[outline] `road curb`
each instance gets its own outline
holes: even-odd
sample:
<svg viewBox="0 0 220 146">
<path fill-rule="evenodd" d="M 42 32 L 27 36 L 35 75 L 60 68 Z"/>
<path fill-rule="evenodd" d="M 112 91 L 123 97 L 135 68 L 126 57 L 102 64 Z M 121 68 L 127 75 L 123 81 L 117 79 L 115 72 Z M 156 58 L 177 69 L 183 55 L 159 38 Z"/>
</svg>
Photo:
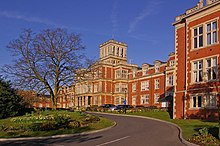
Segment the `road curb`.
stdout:
<svg viewBox="0 0 220 146">
<path fill-rule="evenodd" d="M 72 134 L 68 134 L 56 135 L 52 136 L 40 137 L 33 137 L 17 138 L 0 138 L 0 142 L 9 141 L 14 141 L 29 140 L 39 140 L 53 138 L 59 138 L 70 137 L 74 136 L 85 135 L 99 132 L 108 130 L 116 126 L 118 124 L 114 121 L 113 120 L 114 124 L 112 126 L 102 129 L 90 131 L 89 132 L 85 132 Z"/>
<path fill-rule="evenodd" d="M 153 120 L 169 124 L 174 126 L 178 129 L 179 133 L 178 138 L 179 136 L 180 141 L 187 146 L 200 146 L 192 143 L 191 143 L 183 138 L 182 135 L 182 129 L 177 125 L 171 122 L 165 121 L 159 119 L 148 117 L 141 116 L 135 115 L 130 115 L 120 114 L 108 113 L 94 112 L 86 112 L 91 114 L 93 113 L 102 114 L 113 115 L 120 116 L 135 117 L 147 119 Z"/>
</svg>

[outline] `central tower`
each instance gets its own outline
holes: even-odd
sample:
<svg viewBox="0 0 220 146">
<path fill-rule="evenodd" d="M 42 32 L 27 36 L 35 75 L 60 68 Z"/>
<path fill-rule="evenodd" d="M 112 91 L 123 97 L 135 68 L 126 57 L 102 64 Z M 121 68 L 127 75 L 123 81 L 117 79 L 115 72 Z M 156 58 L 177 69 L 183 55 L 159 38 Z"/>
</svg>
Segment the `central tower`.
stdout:
<svg viewBox="0 0 220 146">
<path fill-rule="evenodd" d="M 112 39 L 100 45 L 100 61 L 106 63 L 115 64 L 113 65 L 120 64 L 126 64 L 127 62 L 127 44 L 120 42 L 115 41 L 115 40 Z"/>
</svg>

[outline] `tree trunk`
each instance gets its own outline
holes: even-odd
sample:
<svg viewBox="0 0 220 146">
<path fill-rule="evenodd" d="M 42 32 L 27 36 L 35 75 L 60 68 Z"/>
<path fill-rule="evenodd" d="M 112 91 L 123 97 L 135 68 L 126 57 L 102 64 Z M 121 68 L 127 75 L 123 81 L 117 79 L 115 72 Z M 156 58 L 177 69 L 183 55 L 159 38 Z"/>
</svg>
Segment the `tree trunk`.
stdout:
<svg viewBox="0 0 220 146">
<path fill-rule="evenodd" d="M 54 95 L 52 93 L 51 97 L 52 105 L 52 110 L 56 110 L 57 106 L 57 101 Z"/>
</svg>

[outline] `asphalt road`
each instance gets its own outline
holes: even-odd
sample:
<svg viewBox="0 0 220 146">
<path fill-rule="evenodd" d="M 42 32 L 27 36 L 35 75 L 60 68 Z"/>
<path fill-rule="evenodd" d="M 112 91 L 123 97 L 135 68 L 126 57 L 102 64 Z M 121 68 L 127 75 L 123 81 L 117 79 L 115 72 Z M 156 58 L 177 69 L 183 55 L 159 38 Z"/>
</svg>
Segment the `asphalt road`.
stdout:
<svg viewBox="0 0 220 146">
<path fill-rule="evenodd" d="M 100 116 L 114 120 L 117 124 L 113 128 L 99 132 L 92 133 L 88 134 L 80 134 L 72 136 L 55 138 L 41 139 L 24 140 L 16 141 L 10 141 L 0 142 L 0 146 L 10 146 L 14 145 L 23 146 L 41 146 L 45 145 L 60 146 L 186 146 L 179 140 L 179 132 L 178 128 L 170 124 L 165 123 L 153 120 L 140 118 L 108 115 L 105 114 Z"/>
</svg>

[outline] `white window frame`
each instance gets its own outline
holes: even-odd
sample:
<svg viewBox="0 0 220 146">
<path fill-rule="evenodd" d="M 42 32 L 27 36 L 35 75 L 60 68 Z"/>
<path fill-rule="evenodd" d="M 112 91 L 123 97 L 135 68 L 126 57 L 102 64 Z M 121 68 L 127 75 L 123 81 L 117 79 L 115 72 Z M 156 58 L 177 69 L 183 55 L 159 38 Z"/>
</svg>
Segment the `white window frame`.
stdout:
<svg viewBox="0 0 220 146">
<path fill-rule="evenodd" d="M 206 24 L 206 45 L 209 45 L 216 44 L 218 39 L 217 34 L 218 31 L 217 30 L 218 26 L 216 25 L 218 25 L 217 20 L 215 20 Z"/>
<path fill-rule="evenodd" d="M 118 105 L 120 103 L 119 98 L 120 97 L 115 97 L 115 105 Z"/>
<path fill-rule="evenodd" d="M 199 60 L 193 61 L 191 63 L 191 81 L 192 84 L 195 83 L 207 82 L 212 81 L 216 81 L 218 78 L 218 56 L 210 56 Z"/>
<path fill-rule="evenodd" d="M 114 100 L 115 105 L 124 104 L 125 97 L 121 96 L 117 96 L 116 98 L 115 96 L 115 102 Z"/>
<path fill-rule="evenodd" d="M 132 75 L 134 79 L 136 76 L 136 71 L 132 71 Z"/>
<path fill-rule="evenodd" d="M 159 93 L 155 93 L 154 96 L 154 104 L 158 104 L 160 102 L 158 101 L 160 97 Z"/>
<path fill-rule="evenodd" d="M 168 75 L 167 78 L 167 86 L 173 86 L 174 84 L 173 85 L 174 81 L 174 76 L 172 75 Z"/>
<path fill-rule="evenodd" d="M 98 92 L 98 83 L 97 83 L 95 84 L 94 85 L 94 93 Z"/>
<path fill-rule="evenodd" d="M 217 108 L 217 95 L 215 94 L 208 94 L 210 95 L 205 95 L 205 107 L 208 108 Z"/>
<path fill-rule="evenodd" d="M 175 60 L 171 60 L 169 66 L 170 64 L 170 68 L 171 67 L 175 65 Z"/>
<path fill-rule="evenodd" d="M 136 105 L 136 99 L 137 97 L 136 96 L 132 96 L 132 105 Z"/>
<path fill-rule="evenodd" d="M 143 69 L 142 67 L 142 75 L 144 76 L 148 74 L 148 68 L 144 67 Z"/>
<path fill-rule="evenodd" d="M 132 92 L 136 92 L 136 83 L 132 83 Z"/>
<path fill-rule="evenodd" d="M 141 95 L 141 101 L 140 99 L 141 103 L 142 104 L 149 104 L 149 94 L 144 94 L 146 95 Z"/>
<path fill-rule="evenodd" d="M 125 70 L 123 69 L 121 70 L 122 74 L 121 78 L 126 79 L 127 79 L 128 74 L 128 70 Z"/>
<path fill-rule="evenodd" d="M 117 79 L 121 78 L 121 70 L 119 69 L 115 71 L 115 78 Z"/>
<path fill-rule="evenodd" d="M 206 72 L 207 76 L 206 76 L 208 81 L 215 80 L 219 77 L 217 76 L 218 74 L 218 70 L 217 63 L 218 65 L 217 61 L 217 57 L 213 57 L 211 58 L 207 58 L 206 61 Z M 209 61 L 211 62 L 208 62 Z"/>
<path fill-rule="evenodd" d="M 145 91 L 149 90 L 149 80 L 145 81 L 142 81 L 141 84 L 141 91 Z"/>
<path fill-rule="evenodd" d="M 155 79 L 155 89 L 159 89 L 160 87 L 160 79 Z"/>
<path fill-rule="evenodd" d="M 192 42 L 193 46 L 193 50 L 194 49 L 200 48 L 204 46 L 204 39 L 203 41 L 204 37 L 204 30 L 202 29 L 204 29 L 203 25 L 199 25 L 201 26 L 198 26 L 192 29 L 192 33 L 193 39 L 192 37 L 193 44 Z M 200 40 L 202 43 L 203 44 L 200 44 Z M 202 32 L 199 31 L 202 30 Z"/>
<path fill-rule="evenodd" d="M 98 105 L 98 97 L 96 96 L 94 96 L 93 101 L 93 105 Z"/>
<path fill-rule="evenodd" d="M 155 65 L 155 73 L 159 73 L 160 71 L 160 66 L 159 65 Z"/>
<path fill-rule="evenodd" d="M 99 68 L 99 78 L 102 78 L 102 68 Z"/>
<path fill-rule="evenodd" d="M 120 86 L 121 92 L 126 93 L 124 92 L 128 92 L 127 88 L 128 90 L 127 85 L 126 83 L 121 83 Z"/>
<path fill-rule="evenodd" d="M 119 69 L 115 70 L 115 78 L 118 79 L 127 79 L 128 75 L 128 70 L 122 69 Z"/>
<path fill-rule="evenodd" d="M 191 103 L 190 107 L 193 109 L 199 109 L 204 107 L 204 100 L 202 95 L 194 95 L 192 96 L 191 96 L 190 100 L 191 100 L 190 104 Z"/>
<path fill-rule="evenodd" d="M 92 91 L 92 85 L 90 84 L 88 84 L 88 92 L 91 93 Z"/>
<path fill-rule="evenodd" d="M 118 93 L 120 92 L 120 84 L 118 83 L 116 84 L 115 85 L 115 92 Z"/>
<path fill-rule="evenodd" d="M 196 83 L 203 82 L 203 68 L 204 64 L 203 66 L 203 60 L 199 60 L 197 61 L 193 61 L 192 66 L 193 69 L 192 74 L 193 83 Z"/>
<path fill-rule="evenodd" d="M 126 83 L 118 83 L 116 84 L 115 85 L 115 92 L 118 93 L 123 92 L 123 93 L 127 92 L 127 88 L 128 90 L 127 85 Z"/>
</svg>

